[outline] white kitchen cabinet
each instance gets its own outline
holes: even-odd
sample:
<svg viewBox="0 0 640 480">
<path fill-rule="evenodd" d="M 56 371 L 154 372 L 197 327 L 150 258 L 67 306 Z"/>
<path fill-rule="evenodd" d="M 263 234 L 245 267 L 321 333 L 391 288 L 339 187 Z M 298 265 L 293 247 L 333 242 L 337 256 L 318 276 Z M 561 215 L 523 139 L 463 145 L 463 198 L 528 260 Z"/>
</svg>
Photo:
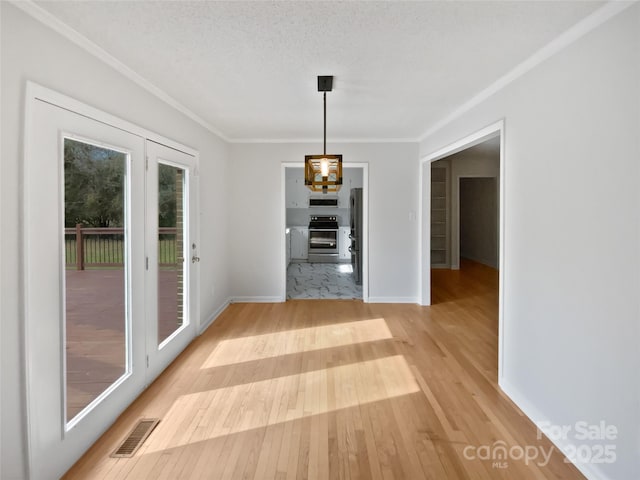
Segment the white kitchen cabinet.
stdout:
<svg viewBox="0 0 640 480">
<path fill-rule="evenodd" d="M 349 238 L 350 232 L 350 227 L 339 227 L 339 261 L 347 260 L 351 260 L 351 254 L 349 248 L 351 244 L 351 239 Z"/>
<path fill-rule="evenodd" d="M 350 192 L 353 182 L 351 177 L 353 176 L 352 170 L 343 169 L 343 183 L 338 193 L 338 208 L 349 208 Z"/>
<path fill-rule="evenodd" d="M 349 179 L 348 179 L 343 176 L 343 183 L 338 193 L 338 208 L 349 208 L 350 192 L 351 187 L 351 183 Z"/>
<path fill-rule="evenodd" d="M 308 199 L 310 191 L 304 183 L 303 173 L 303 169 L 286 169 L 292 171 L 291 173 L 287 171 L 286 184 L 285 186 L 286 190 L 286 208 L 308 208 Z"/>
<path fill-rule="evenodd" d="M 358 168 L 343 168 L 343 184 L 338 192 L 339 204 L 339 208 L 349 208 L 350 193 L 352 188 L 361 188 L 363 185 L 362 175 L 363 177 L 362 169 Z"/>
<path fill-rule="evenodd" d="M 308 259 L 308 227 L 290 227 L 291 255 L 291 260 L 304 260 Z"/>
<path fill-rule="evenodd" d="M 288 267 L 291 261 L 291 233 L 290 229 L 286 229 L 286 238 L 285 242 L 286 254 L 286 266 Z"/>
</svg>

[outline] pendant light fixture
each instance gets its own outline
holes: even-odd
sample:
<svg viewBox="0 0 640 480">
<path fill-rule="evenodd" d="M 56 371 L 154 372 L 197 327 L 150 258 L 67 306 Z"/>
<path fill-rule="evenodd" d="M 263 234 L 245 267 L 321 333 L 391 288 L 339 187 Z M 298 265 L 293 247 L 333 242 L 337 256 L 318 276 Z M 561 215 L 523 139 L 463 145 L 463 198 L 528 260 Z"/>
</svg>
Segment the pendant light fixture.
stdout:
<svg viewBox="0 0 640 480">
<path fill-rule="evenodd" d="M 325 194 L 331 192 L 335 193 L 339 190 L 342 184 L 342 155 L 330 154 L 326 154 L 326 91 L 332 92 L 333 76 L 318 76 L 318 91 L 323 93 L 324 122 L 323 155 L 305 155 L 305 185 L 313 192 L 321 192 Z"/>
</svg>

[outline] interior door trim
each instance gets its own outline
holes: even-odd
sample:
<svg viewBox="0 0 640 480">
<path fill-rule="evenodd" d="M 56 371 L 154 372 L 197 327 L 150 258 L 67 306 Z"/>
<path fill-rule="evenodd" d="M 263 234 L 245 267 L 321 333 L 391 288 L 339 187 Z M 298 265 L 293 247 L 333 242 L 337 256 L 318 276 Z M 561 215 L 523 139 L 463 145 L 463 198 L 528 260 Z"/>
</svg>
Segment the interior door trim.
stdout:
<svg viewBox="0 0 640 480">
<path fill-rule="evenodd" d="M 431 153 L 420 158 L 419 189 L 419 210 L 418 217 L 420 222 L 419 235 L 419 284 L 420 304 L 424 306 L 431 305 L 431 292 L 430 267 L 431 263 L 430 244 L 431 178 L 431 163 L 478 144 L 491 138 L 500 137 L 499 162 L 499 183 L 498 187 L 499 207 L 498 221 L 499 225 L 498 244 L 499 285 L 498 300 L 498 382 L 502 382 L 505 365 L 504 353 L 505 349 L 505 337 L 504 333 L 506 321 L 504 313 L 505 297 L 505 279 L 506 259 L 505 250 L 507 246 L 505 231 L 506 233 L 506 161 L 505 136 L 506 120 L 503 118 Z"/>
<path fill-rule="evenodd" d="M 30 115 L 27 115 L 31 112 L 30 104 L 32 100 L 37 99 L 65 109 L 103 123 L 118 129 L 146 138 L 147 140 L 155 142 L 193 156 L 199 159 L 199 154 L 198 150 L 175 141 L 171 139 L 91 106 L 85 103 L 29 80 L 26 83 L 26 91 L 25 100 L 26 104 L 25 115 L 25 127 L 31 123 Z"/>
</svg>

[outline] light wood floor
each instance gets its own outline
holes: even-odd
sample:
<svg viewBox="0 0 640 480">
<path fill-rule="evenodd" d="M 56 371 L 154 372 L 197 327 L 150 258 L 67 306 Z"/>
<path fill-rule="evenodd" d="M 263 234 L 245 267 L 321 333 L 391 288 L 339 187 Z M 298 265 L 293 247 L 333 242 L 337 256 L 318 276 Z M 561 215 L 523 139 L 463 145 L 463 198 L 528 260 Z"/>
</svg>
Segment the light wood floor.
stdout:
<svg viewBox="0 0 640 480">
<path fill-rule="evenodd" d="M 187 479 L 198 478 L 315 479 L 390 478 L 401 479 L 570 479 L 583 478 L 556 450 L 545 464 L 541 456 L 533 461 L 510 459 L 498 466 L 491 461 L 473 458 L 480 446 L 489 451 L 499 444 L 510 448 L 531 446 L 546 453 L 553 447 L 546 439 L 537 440 L 535 427 L 497 387 L 497 272 L 481 265 L 465 262 L 461 271 L 433 271 L 433 306 L 366 304 L 359 301 L 313 300 L 290 301 L 284 304 L 237 304 L 230 306 L 128 410 L 65 476 L 70 479 Z M 162 421 L 133 459 L 112 459 L 107 457 L 140 417 L 161 417 Z"/>
</svg>

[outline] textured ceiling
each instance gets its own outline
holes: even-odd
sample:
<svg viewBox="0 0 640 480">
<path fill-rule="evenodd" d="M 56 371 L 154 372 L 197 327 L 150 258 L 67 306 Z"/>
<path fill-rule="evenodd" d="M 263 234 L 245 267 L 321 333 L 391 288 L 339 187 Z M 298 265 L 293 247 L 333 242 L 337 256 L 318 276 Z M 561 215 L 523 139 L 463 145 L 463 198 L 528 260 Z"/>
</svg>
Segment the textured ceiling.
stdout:
<svg viewBox="0 0 640 480">
<path fill-rule="evenodd" d="M 421 136 L 429 127 L 603 4 L 595 1 L 420 2 L 170 2 L 45 1 L 38 4 L 161 89 L 232 140 L 264 139 L 315 140 L 322 138 L 322 95 L 316 91 L 316 75 L 335 75 L 334 91 L 327 94 L 328 141 L 348 140 L 415 139 Z"/>
</svg>

